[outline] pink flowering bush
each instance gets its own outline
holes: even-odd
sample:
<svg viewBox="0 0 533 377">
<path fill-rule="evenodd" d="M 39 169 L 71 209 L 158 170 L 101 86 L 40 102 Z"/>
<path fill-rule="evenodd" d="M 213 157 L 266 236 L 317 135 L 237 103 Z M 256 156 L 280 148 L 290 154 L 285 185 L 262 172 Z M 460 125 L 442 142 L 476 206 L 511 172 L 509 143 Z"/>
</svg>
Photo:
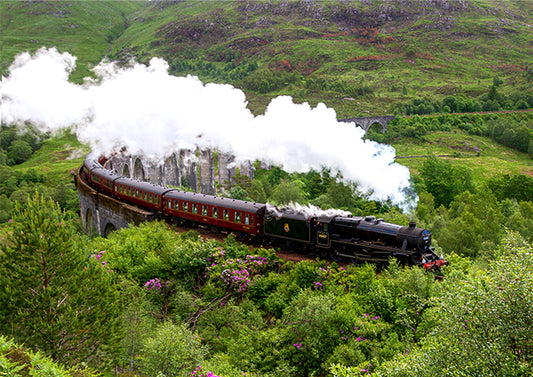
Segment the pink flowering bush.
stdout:
<svg viewBox="0 0 533 377">
<path fill-rule="evenodd" d="M 213 281 L 219 281 L 231 291 L 239 293 L 244 293 L 257 277 L 261 276 L 277 268 L 279 263 L 273 254 L 265 256 L 248 254 L 241 257 L 230 258 L 226 257 L 226 253 L 225 249 L 221 247 L 217 247 L 210 258 L 211 263 L 206 269 L 205 277 Z"/>
</svg>

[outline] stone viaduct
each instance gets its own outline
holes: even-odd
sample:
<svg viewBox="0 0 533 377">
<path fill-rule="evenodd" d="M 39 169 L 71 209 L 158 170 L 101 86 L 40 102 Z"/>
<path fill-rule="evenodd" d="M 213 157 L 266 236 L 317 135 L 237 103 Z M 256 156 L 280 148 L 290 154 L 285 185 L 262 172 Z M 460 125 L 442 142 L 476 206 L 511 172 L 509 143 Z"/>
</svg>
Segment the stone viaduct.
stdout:
<svg viewBox="0 0 533 377">
<path fill-rule="evenodd" d="M 181 150 L 174 153 L 163 161 L 151 161 L 141 155 L 117 154 L 113 156 L 106 162 L 105 167 L 123 176 L 164 186 L 185 188 L 195 192 L 213 195 L 224 190 L 231 182 L 232 177 L 238 173 L 253 178 L 253 163 L 249 161 L 237 164 L 233 155 L 215 151 L 198 149 L 194 150 Z"/>
<path fill-rule="evenodd" d="M 385 132 L 388 124 L 390 122 L 396 117 L 394 116 L 374 116 L 372 117 L 363 117 L 351 118 L 341 119 L 338 121 L 347 122 L 352 122 L 364 129 L 366 133 L 374 123 L 381 124 L 381 133 Z"/>
</svg>

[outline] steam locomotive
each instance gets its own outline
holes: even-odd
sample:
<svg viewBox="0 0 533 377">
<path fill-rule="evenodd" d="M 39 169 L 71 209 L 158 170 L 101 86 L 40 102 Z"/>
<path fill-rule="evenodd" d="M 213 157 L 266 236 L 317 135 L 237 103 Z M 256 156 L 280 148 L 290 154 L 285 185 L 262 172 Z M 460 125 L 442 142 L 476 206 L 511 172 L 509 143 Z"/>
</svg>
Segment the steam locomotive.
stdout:
<svg viewBox="0 0 533 377">
<path fill-rule="evenodd" d="M 292 209 L 278 209 L 270 205 L 177 190 L 124 177 L 103 167 L 98 161 L 87 158 L 80 170 L 81 178 L 94 188 L 106 194 L 127 202 L 152 211 L 162 218 L 184 225 L 193 226 L 203 225 L 213 231 L 223 231 L 232 232 L 242 238 L 257 241 L 262 244 L 283 246 L 310 254 L 327 255 L 335 261 L 366 262 L 378 264 L 387 264 L 391 256 L 406 264 L 423 266 L 426 270 L 439 268 L 447 263 L 442 257 L 438 257 L 431 246 L 431 235 L 428 230 L 417 227 L 415 223 L 404 226 L 388 223 L 373 216 L 359 217 L 340 215 L 312 215 Z"/>
</svg>

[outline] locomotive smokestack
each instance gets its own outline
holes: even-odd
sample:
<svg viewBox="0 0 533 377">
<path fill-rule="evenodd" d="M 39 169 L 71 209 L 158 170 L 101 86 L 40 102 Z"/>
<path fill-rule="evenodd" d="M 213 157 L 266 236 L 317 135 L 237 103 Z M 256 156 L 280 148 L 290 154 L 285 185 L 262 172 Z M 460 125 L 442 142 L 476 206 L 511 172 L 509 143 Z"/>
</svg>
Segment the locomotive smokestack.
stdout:
<svg viewBox="0 0 533 377">
<path fill-rule="evenodd" d="M 416 222 L 412 221 L 410 222 L 409 223 L 409 228 L 415 228 L 416 226 Z"/>
</svg>

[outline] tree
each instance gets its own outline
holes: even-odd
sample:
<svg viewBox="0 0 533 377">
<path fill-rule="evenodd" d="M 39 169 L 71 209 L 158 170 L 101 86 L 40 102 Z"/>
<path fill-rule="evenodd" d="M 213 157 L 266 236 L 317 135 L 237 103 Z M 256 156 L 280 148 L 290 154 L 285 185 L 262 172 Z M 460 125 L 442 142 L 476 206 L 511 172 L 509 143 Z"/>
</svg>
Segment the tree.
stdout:
<svg viewBox="0 0 533 377">
<path fill-rule="evenodd" d="M 420 172 L 426 186 L 427 191 L 433 195 L 435 200 L 435 207 L 443 205 L 447 208 L 455 196 L 465 191 L 474 191 L 473 179 L 471 170 L 463 167 L 455 166 L 450 162 L 438 159 L 433 155 L 424 162 Z"/>
<path fill-rule="evenodd" d="M 11 223 L 7 230 L 7 236 L 1 247 L 0 262 L 0 332 L 14 337 L 16 341 L 24 343 L 39 350 L 57 360 L 71 365 L 83 360 L 89 364 L 100 364 L 114 360 L 118 353 L 121 317 L 119 294 L 115 286 L 112 275 L 102 265 L 104 261 L 98 261 L 83 252 L 77 244 L 73 226 L 67 222 L 57 203 L 36 194 L 28 199 L 24 208 L 16 202 Z"/>
<path fill-rule="evenodd" d="M 392 376 L 524 376 L 533 374 L 533 248 L 515 233 L 509 233 L 503 243 L 503 247 L 497 251 L 498 257 L 486 270 L 466 279 L 452 279 L 436 302 L 435 310 L 428 319 L 435 320 L 435 328 L 422 342 L 422 347 L 409 353 L 401 354 L 383 365 L 378 375 Z"/>
<path fill-rule="evenodd" d="M 19 164 L 25 161 L 32 155 L 33 151 L 30 145 L 25 141 L 20 139 L 15 141 L 8 147 L 8 158 L 13 161 L 13 164 Z"/>
<path fill-rule="evenodd" d="M 273 191 L 271 199 L 276 203 L 281 204 L 279 205 L 292 203 L 296 203 L 305 204 L 304 202 L 305 200 L 303 191 L 301 187 L 303 184 L 301 181 L 292 181 L 285 178 Z M 297 184 L 302 183 L 302 185 Z"/>
<path fill-rule="evenodd" d="M 513 198 L 519 201 L 533 201 L 533 178 L 525 175 L 519 175 L 511 176 L 507 174 L 491 178 L 487 183 L 490 190 L 492 190 L 497 199 L 501 201 L 507 198 Z"/>
<path fill-rule="evenodd" d="M 239 186 L 236 186 L 232 188 L 230 192 L 231 198 L 239 200 L 243 200 L 250 201 L 252 200 L 248 197 L 248 193 L 244 189 Z"/>
<path fill-rule="evenodd" d="M 264 186 L 261 180 L 253 180 L 250 188 L 248 192 L 251 199 L 255 201 L 256 202 L 262 203 L 266 203 L 267 201 L 267 197 Z"/>
<path fill-rule="evenodd" d="M 0 194 L 0 223 L 4 223 L 4 222 L 8 221 L 11 213 L 12 203 L 8 197 L 4 194 Z"/>
</svg>

